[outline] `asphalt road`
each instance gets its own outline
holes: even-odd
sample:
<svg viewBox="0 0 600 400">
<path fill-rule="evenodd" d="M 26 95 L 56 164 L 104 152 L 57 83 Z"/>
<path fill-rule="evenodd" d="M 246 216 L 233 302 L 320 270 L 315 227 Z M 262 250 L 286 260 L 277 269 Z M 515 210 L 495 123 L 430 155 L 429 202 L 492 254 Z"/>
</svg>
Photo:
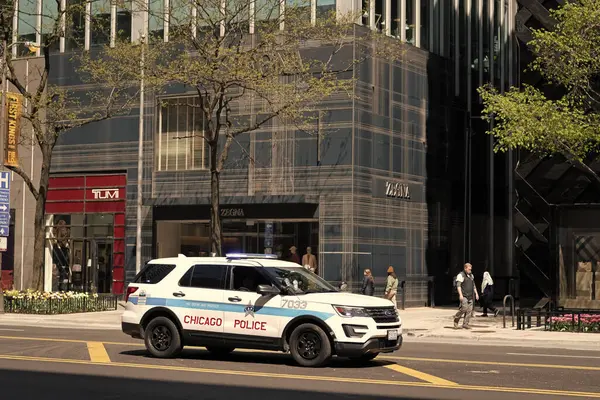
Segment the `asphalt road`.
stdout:
<svg viewBox="0 0 600 400">
<path fill-rule="evenodd" d="M 161 360 L 148 357 L 142 342 L 113 331 L 70 330 L 21 327 L 0 327 L 0 398 L 5 399 L 111 399 L 176 399 L 233 400 L 244 399 L 327 400 L 444 399 L 517 399 L 600 398 L 600 352 L 533 349 L 518 347 L 481 346 L 467 342 L 459 344 L 439 344 L 408 342 L 396 353 L 383 356 L 370 363 L 361 366 L 344 359 L 335 359 L 327 368 L 309 369 L 296 366 L 289 355 L 269 352 L 237 351 L 227 357 L 217 358 L 200 348 L 186 348 L 180 358 L 169 360 Z"/>
</svg>

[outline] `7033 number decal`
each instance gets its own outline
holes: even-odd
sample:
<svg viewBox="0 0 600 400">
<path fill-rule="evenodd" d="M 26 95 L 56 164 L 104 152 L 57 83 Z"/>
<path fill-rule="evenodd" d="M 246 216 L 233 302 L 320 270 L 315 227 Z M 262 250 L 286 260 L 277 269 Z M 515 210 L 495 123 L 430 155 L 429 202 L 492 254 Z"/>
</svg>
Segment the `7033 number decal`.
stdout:
<svg viewBox="0 0 600 400">
<path fill-rule="evenodd" d="M 286 299 L 282 300 L 281 306 L 282 308 L 297 309 L 306 309 L 307 305 L 307 301 L 293 300 L 284 300 Z"/>
</svg>

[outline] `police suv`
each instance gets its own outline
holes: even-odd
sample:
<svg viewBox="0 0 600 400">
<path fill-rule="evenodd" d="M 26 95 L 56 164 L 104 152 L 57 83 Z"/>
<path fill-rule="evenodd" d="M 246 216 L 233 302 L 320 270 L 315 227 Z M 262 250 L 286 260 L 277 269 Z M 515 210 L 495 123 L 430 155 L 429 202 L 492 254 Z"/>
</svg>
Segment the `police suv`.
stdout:
<svg viewBox="0 0 600 400">
<path fill-rule="evenodd" d="M 190 257 L 164 258 L 150 261 L 126 289 L 126 309 L 122 316 L 122 331 L 130 336 L 144 340 L 147 349 L 153 356 L 163 358 L 174 357 L 186 346 L 202 346 L 216 354 L 225 355 L 239 348 L 290 352 L 297 363 L 308 368 L 325 365 L 333 355 L 364 361 L 372 360 L 380 353 L 392 352 L 400 348 L 402 341 L 402 326 L 398 313 L 389 300 L 367 296 L 340 292 L 320 277 L 295 263 L 281 261 L 270 255 L 235 254 L 224 257 Z"/>
</svg>

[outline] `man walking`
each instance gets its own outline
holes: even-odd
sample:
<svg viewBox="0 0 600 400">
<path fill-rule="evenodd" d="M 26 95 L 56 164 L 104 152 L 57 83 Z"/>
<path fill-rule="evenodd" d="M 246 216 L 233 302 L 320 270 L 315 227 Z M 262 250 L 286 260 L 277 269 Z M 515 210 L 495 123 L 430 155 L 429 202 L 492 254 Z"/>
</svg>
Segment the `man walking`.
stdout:
<svg viewBox="0 0 600 400">
<path fill-rule="evenodd" d="M 460 318 L 464 316 L 463 327 L 465 329 L 472 329 L 469 325 L 472 315 L 474 297 L 478 302 L 479 296 L 475 286 L 474 277 L 472 273 L 472 266 L 469 262 L 464 265 L 464 270 L 460 272 L 456 278 L 456 285 L 460 301 L 459 310 L 454 318 L 454 328 L 458 330 Z"/>
</svg>

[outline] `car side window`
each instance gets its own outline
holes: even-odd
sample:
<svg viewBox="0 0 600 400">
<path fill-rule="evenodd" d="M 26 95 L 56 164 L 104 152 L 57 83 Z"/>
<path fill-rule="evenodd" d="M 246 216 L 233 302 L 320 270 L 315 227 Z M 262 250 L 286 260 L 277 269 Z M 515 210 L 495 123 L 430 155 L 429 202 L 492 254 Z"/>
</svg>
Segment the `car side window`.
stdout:
<svg viewBox="0 0 600 400">
<path fill-rule="evenodd" d="M 231 289 L 239 291 L 256 292 L 259 285 L 272 285 L 271 281 L 260 272 L 257 268 L 244 266 L 234 266 L 231 271 Z"/>
<path fill-rule="evenodd" d="M 224 289 L 224 278 L 226 268 L 224 266 L 212 265 L 195 265 L 188 270 L 181 279 L 179 283 L 180 286 L 188 287 L 212 289 Z"/>
</svg>

